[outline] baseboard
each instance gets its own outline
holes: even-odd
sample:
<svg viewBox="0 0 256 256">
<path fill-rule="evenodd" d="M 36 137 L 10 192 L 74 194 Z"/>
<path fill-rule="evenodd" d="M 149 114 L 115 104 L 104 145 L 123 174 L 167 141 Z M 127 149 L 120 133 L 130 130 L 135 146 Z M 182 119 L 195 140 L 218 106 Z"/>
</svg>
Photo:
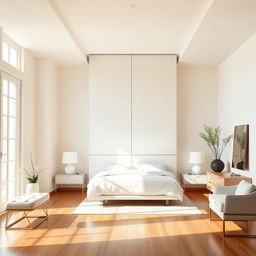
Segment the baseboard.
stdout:
<svg viewBox="0 0 256 256">
<path fill-rule="evenodd" d="M 183 187 L 185 193 L 186 192 L 197 192 L 210 193 L 210 191 L 206 188 L 186 188 L 184 189 Z"/>
<path fill-rule="evenodd" d="M 55 192 L 54 190 L 50 192 L 49 193 L 50 197 L 52 197 Z"/>
<path fill-rule="evenodd" d="M 59 189 L 58 187 L 56 191 L 58 192 L 65 191 L 77 191 L 81 193 L 81 188 L 67 187 L 60 187 Z M 50 192 L 50 194 L 55 193 L 55 191 L 51 191 L 53 192 Z M 85 193 L 87 190 L 88 189 L 85 189 Z"/>
</svg>

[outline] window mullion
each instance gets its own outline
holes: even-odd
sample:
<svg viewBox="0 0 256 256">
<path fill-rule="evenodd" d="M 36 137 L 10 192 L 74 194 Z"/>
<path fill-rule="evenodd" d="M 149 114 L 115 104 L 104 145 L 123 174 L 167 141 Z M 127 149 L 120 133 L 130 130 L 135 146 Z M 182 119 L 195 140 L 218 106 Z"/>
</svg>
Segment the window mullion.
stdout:
<svg viewBox="0 0 256 256">
<path fill-rule="evenodd" d="M 8 81 L 7 94 L 7 150 L 6 154 L 7 152 L 6 161 L 7 161 L 6 166 L 6 181 L 7 181 L 6 187 L 7 201 L 9 198 L 9 184 L 10 186 L 9 181 L 9 134 L 10 126 L 9 109 L 10 101 L 9 97 L 10 85 L 10 81 Z"/>
</svg>

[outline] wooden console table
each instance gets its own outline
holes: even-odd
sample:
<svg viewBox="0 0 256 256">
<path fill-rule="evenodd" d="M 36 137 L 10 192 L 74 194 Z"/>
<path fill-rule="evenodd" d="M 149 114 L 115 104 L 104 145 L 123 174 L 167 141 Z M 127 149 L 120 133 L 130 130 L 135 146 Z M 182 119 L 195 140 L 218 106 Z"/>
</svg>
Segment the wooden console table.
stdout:
<svg viewBox="0 0 256 256">
<path fill-rule="evenodd" d="M 208 189 L 212 192 L 214 191 L 215 187 L 220 186 L 231 186 L 239 184 L 240 181 L 243 180 L 248 181 L 246 182 L 252 183 L 252 179 L 250 177 L 242 176 L 231 176 L 231 173 L 229 172 L 219 172 L 221 173 L 211 171 L 207 171 L 207 189 Z"/>
</svg>

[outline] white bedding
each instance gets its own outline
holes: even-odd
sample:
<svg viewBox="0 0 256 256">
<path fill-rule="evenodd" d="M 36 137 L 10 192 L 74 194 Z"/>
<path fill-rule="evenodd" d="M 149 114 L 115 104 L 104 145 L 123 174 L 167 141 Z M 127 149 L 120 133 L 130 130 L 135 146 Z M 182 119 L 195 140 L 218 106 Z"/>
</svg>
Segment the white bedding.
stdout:
<svg viewBox="0 0 256 256">
<path fill-rule="evenodd" d="M 113 168 L 107 171 L 99 173 L 92 178 L 88 184 L 87 197 L 92 200 L 95 198 L 102 196 L 134 196 L 132 195 L 141 196 L 166 196 L 175 197 L 182 199 L 183 191 L 177 179 L 173 174 L 166 171 L 155 168 L 145 168 L 141 167 L 136 170 Z"/>
</svg>

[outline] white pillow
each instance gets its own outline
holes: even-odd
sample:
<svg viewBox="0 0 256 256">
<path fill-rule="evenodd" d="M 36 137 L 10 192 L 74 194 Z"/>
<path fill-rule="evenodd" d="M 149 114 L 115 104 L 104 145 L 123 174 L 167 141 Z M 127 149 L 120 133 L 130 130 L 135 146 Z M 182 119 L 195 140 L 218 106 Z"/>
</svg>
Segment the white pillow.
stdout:
<svg viewBox="0 0 256 256">
<path fill-rule="evenodd" d="M 108 167 L 107 171 L 114 172 L 125 172 L 129 169 L 127 167 L 120 165 L 112 165 Z"/>
<path fill-rule="evenodd" d="M 254 189 L 254 185 L 249 183 L 244 180 L 241 180 L 237 187 L 235 194 L 236 195 L 246 195 L 254 191 L 255 187 Z"/>
<path fill-rule="evenodd" d="M 159 165 L 159 166 L 148 164 L 140 164 L 142 165 L 138 165 L 137 168 L 138 171 L 160 171 L 165 169 L 163 168 Z"/>
</svg>

